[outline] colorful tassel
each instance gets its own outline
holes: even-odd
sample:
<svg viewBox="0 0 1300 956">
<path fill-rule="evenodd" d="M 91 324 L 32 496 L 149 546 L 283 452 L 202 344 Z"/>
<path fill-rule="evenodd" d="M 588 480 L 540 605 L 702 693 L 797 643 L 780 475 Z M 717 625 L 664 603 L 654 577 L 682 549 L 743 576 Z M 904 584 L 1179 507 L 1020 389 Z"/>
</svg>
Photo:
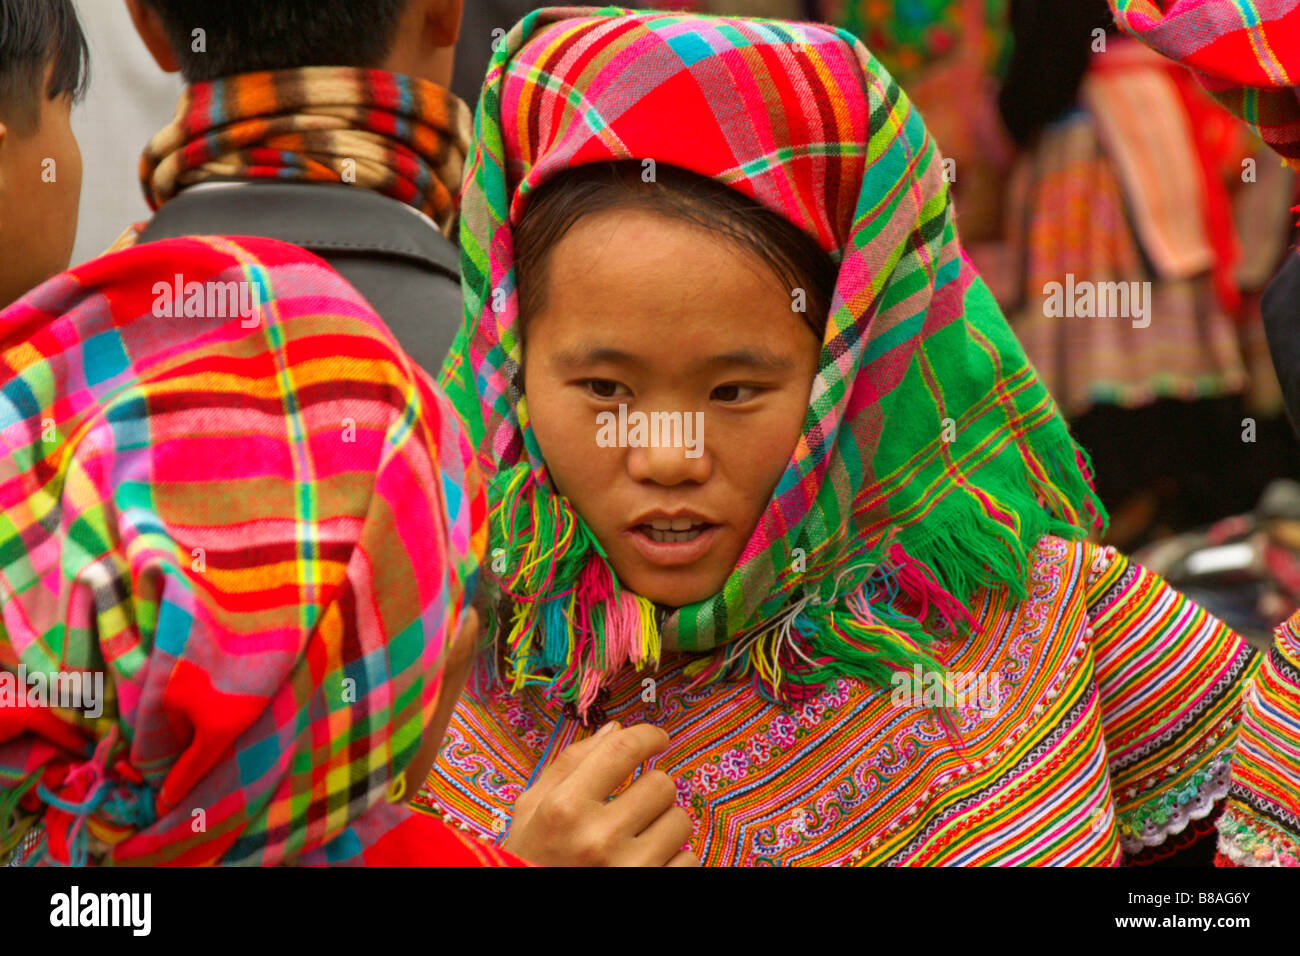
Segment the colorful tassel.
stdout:
<svg viewBox="0 0 1300 956">
<path fill-rule="evenodd" d="M 591 710 L 607 677 L 629 663 L 638 669 L 658 664 L 661 645 L 655 605 L 620 586 L 597 539 L 567 500 L 535 480 L 526 463 L 498 473 L 491 485 L 490 545 L 493 554 L 504 559 L 506 569 L 494 581 L 509 608 L 510 622 L 504 649 L 508 682 L 514 692 L 530 684 L 545 684 L 547 698 L 571 704 L 582 717 Z M 501 626 L 490 620 L 490 629 Z"/>
<path fill-rule="evenodd" d="M 938 636 L 960 637 L 976 620 L 963 602 L 979 588 L 1004 586 L 1023 593 L 1031 546 L 1045 533 L 1077 537 L 1083 525 L 1104 512 L 1087 482 L 1088 459 L 1071 442 L 1054 455 L 1027 458 L 1025 484 L 1003 488 L 993 483 L 942 503 L 922 525 L 893 526 L 874 547 L 837 539 L 817 552 L 817 560 L 794 581 L 784 581 L 785 606 L 772 617 L 687 667 L 697 684 L 751 675 L 764 698 L 788 704 L 818 694 L 844 675 L 886 688 L 896 672 L 909 672 L 918 664 L 927 671 L 944 671 L 931 649 Z M 526 462 L 496 474 L 491 486 L 491 549 L 507 563 L 495 580 L 509 613 L 504 652 L 507 680 L 513 692 L 533 684 L 545 685 L 547 699 L 568 704 L 585 718 L 608 678 L 629 664 L 638 669 L 657 665 L 662 647 L 655 604 L 622 588 L 594 534 L 567 500 L 536 480 Z M 957 731 L 950 714 L 941 710 L 940 721 L 951 738 Z"/>
</svg>

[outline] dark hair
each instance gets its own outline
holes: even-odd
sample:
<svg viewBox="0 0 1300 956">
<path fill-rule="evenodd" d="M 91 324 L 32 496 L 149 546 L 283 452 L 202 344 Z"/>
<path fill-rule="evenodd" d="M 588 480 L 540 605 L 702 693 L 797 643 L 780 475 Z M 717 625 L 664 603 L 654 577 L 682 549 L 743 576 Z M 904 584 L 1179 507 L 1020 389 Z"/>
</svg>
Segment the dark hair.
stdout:
<svg viewBox="0 0 1300 956">
<path fill-rule="evenodd" d="M 0 109 L 21 135 L 31 132 L 39 125 L 41 86 L 48 68 L 53 67 L 52 74 L 43 91 L 47 100 L 68 96 L 75 102 L 83 98 L 88 81 L 88 46 L 71 0 L 0 0 Z"/>
<path fill-rule="evenodd" d="M 545 270 L 552 250 L 581 218 L 598 212 L 632 208 L 644 209 L 707 229 L 759 257 L 790 290 L 803 289 L 806 294 L 804 318 L 820 338 L 825 330 L 838 269 L 835 262 L 811 236 L 777 213 L 744 194 L 711 179 L 673 166 L 658 164 L 652 183 L 643 180 L 643 164 L 639 160 L 582 165 L 557 175 L 537 189 L 513 235 L 521 325 L 543 308 L 546 297 Z"/>
<path fill-rule="evenodd" d="M 192 84 L 238 74 L 316 66 L 377 67 L 390 53 L 407 0 L 276 0 L 262 3 L 255 0 L 144 0 L 161 18 L 185 80 Z M 193 34 L 198 28 L 204 31 L 204 52 L 195 52 Z"/>
<path fill-rule="evenodd" d="M 1108 0 L 1071 0 L 1068 4 L 1053 0 L 1011 0 L 1010 19 L 1013 36 L 1013 51 L 999 95 L 999 110 L 1008 131 L 1020 146 L 1027 145 L 1041 129 L 1077 104 L 1080 89 L 1090 61 L 1094 30 L 1099 28 L 1109 33 L 1117 32 Z"/>
</svg>

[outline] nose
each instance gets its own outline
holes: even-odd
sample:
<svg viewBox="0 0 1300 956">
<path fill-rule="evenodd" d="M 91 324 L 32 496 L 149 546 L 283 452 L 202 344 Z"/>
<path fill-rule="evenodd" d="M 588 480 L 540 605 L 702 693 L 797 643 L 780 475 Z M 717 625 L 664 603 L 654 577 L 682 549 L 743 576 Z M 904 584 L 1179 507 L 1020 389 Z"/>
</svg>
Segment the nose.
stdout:
<svg viewBox="0 0 1300 956">
<path fill-rule="evenodd" d="M 712 471 L 711 455 L 701 440 L 696 450 L 686 447 L 633 447 L 628 449 L 627 464 L 628 475 L 635 481 L 652 483 L 668 487 L 687 483 L 702 484 L 708 480 Z M 697 452 L 697 457 L 689 457 Z"/>
</svg>

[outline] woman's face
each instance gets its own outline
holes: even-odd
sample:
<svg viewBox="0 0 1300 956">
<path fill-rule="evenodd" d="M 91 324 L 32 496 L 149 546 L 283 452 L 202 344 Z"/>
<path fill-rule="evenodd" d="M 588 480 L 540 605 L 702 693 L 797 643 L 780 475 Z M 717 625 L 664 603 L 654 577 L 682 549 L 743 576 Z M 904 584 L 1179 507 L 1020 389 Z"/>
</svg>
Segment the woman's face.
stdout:
<svg viewBox="0 0 1300 956">
<path fill-rule="evenodd" d="M 580 220 L 553 249 L 546 267 L 544 308 L 527 320 L 524 385 L 535 434 L 557 490 L 568 498 L 596 534 L 621 582 L 640 596 L 674 607 L 697 602 L 718 592 L 735 566 L 799 440 L 821 345 L 794 305 L 797 297 L 759 257 L 704 229 L 646 211 L 626 209 L 592 214 Z"/>
</svg>

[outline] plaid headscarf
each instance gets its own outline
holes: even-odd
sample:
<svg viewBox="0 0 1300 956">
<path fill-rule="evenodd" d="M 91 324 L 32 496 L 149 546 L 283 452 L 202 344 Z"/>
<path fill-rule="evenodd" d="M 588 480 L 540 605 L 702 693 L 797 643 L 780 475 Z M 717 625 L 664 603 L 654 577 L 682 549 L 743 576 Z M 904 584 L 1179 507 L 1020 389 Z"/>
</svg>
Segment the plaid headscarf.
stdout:
<svg viewBox="0 0 1300 956">
<path fill-rule="evenodd" d="M 1044 533 L 1077 536 L 1105 520 L 1084 456 L 959 243 L 941 157 L 908 97 L 850 33 L 820 26 L 593 8 L 559 8 L 531 13 L 508 35 L 487 76 L 463 193 L 462 249 L 467 321 L 442 375 L 491 479 L 490 547 L 506 552 L 502 585 L 512 608 L 502 628 L 513 685 L 546 680 L 551 694 L 588 712 L 606 675 L 629 662 L 654 661 L 661 647 L 716 654 L 695 663 L 714 677 L 740 669 L 754 673 L 765 693 L 792 697 L 846 674 L 886 683 L 896 667 L 933 662 L 925 647 L 934 634 L 956 632 L 970 620 L 961 602 L 981 585 L 1006 586 L 1023 595 L 1030 550 Z M 585 163 L 648 159 L 683 168 L 736 189 L 799 225 L 841 264 L 801 440 L 733 573 L 716 596 L 665 614 L 620 586 L 581 517 L 550 489 L 524 398 L 512 383 L 524 359 L 519 335 L 512 230 L 525 215 L 530 195 L 556 173 Z"/>
<path fill-rule="evenodd" d="M 1152 48 L 1192 69 L 1218 102 L 1251 125 L 1263 140 L 1294 168 L 1300 171 L 1300 0 L 1135 0 L 1111 0 L 1119 26 Z"/>
<path fill-rule="evenodd" d="M 418 815 L 384 800 L 416 753 L 435 702 L 448 631 L 457 619 L 485 543 L 486 498 L 470 447 L 444 397 L 412 364 L 365 302 L 321 260 L 293 246 L 268 240 L 186 239 L 148 244 L 88 263 L 49 281 L 0 315 L 0 674 L 104 676 L 103 715 L 47 706 L 0 706 L 0 851 L 7 851 L 33 825 L 44 824 L 48 862 L 134 864 L 372 862 L 379 843 L 416 855 L 441 840 Z"/>
<path fill-rule="evenodd" d="M 153 138 L 142 157 L 140 172 L 147 200 L 155 210 L 187 186 L 211 180 L 254 179 L 356 184 L 408 204 L 427 214 L 449 235 L 456 220 L 456 197 L 468 144 L 471 117 L 468 107 L 447 90 L 422 79 L 384 71 L 342 67 L 311 67 L 240 75 L 188 86 L 181 96 L 175 120 Z"/>
</svg>

